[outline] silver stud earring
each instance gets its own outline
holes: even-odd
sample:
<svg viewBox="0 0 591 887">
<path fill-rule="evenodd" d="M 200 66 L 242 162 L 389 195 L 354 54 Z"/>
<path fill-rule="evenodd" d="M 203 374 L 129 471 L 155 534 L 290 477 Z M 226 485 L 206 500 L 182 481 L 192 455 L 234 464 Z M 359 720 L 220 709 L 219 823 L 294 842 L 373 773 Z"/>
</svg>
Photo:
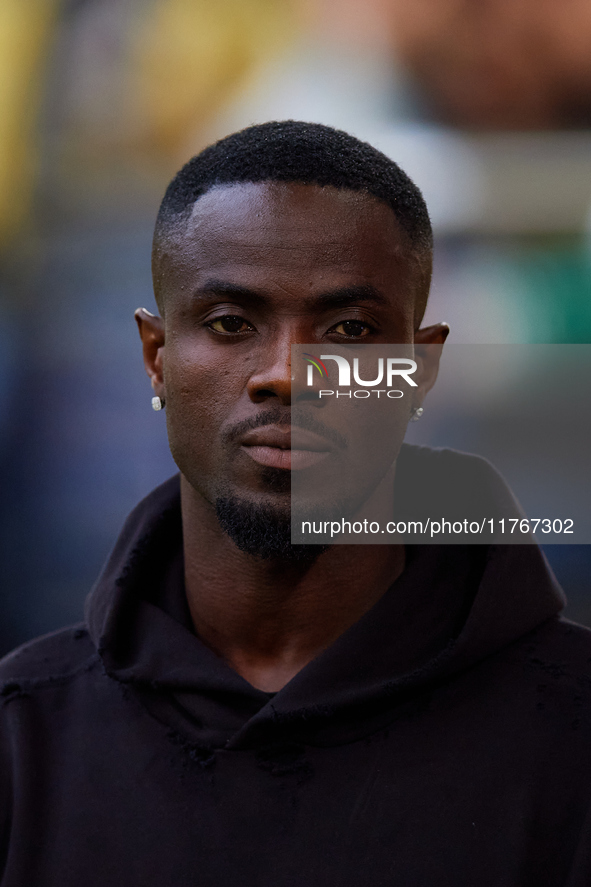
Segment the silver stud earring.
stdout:
<svg viewBox="0 0 591 887">
<path fill-rule="evenodd" d="M 425 410 L 421 407 L 414 409 L 411 414 L 410 421 L 415 422 L 419 420 L 423 414 Z"/>
<path fill-rule="evenodd" d="M 165 406 L 164 398 L 163 400 L 158 396 L 153 396 L 151 402 L 153 410 L 158 411 L 162 410 Z"/>
</svg>

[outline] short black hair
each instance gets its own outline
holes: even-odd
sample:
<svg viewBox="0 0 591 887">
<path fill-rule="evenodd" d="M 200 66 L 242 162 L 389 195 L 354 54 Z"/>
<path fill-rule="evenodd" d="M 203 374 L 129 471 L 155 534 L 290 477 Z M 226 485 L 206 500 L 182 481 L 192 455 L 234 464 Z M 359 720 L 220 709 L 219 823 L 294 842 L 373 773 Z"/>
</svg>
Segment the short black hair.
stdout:
<svg viewBox="0 0 591 887">
<path fill-rule="evenodd" d="M 430 282 L 433 241 L 431 225 L 426 205 L 420 190 L 396 163 L 377 149 L 345 132 L 320 124 L 288 120 L 254 125 L 219 140 L 188 161 L 170 182 L 159 209 L 154 236 L 155 247 L 190 209 L 198 199 L 214 186 L 267 181 L 319 185 L 364 192 L 386 203 L 393 211 L 400 226 L 408 237 L 410 250 L 418 260 L 420 272 L 417 288 L 423 312 Z"/>
</svg>

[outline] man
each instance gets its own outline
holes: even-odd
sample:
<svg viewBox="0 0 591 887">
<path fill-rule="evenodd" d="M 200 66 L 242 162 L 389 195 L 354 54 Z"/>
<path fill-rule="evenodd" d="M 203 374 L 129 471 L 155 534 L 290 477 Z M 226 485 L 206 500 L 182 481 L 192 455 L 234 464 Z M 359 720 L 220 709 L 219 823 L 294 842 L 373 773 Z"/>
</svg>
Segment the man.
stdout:
<svg viewBox="0 0 591 887">
<path fill-rule="evenodd" d="M 324 126 L 288 122 L 252 127 L 208 148 L 178 173 L 166 193 L 156 225 L 152 268 L 161 319 L 142 309 L 136 313 L 156 407 L 165 406 L 171 449 L 181 474 L 156 490 L 134 510 L 88 602 L 86 623 L 26 645 L 2 661 L 0 885 L 348 885 L 584 885 L 591 877 L 590 633 L 557 618 L 563 597 L 536 546 L 290 545 L 288 471 L 312 440 L 289 437 L 292 390 L 291 343 L 339 346 L 349 342 L 443 345 L 447 325 L 421 327 L 431 268 L 431 229 L 421 194 L 396 165 L 369 146 Z M 492 470 L 452 452 L 404 449 L 396 461 L 395 490 L 425 482 L 434 487 L 462 461 L 485 488 Z M 435 361 L 423 361 L 412 409 L 417 410 L 436 373 Z"/>
</svg>

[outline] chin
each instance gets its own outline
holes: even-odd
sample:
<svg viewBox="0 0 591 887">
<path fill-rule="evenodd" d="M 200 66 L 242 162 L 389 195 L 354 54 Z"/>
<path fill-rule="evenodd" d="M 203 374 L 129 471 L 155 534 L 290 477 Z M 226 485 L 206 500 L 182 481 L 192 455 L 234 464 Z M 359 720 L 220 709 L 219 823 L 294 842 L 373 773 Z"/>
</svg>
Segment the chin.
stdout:
<svg viewBox="0 0 591 887">
<path fill-rule="evenodd" d="M 289 510 L 291 495 L 291 471 L 267 467 L 265 467 L 261 470 L 260 479 L 260 487 L 262 491 L 273 494 L 281 494 L 284 503 L 287 495 L 287 507 Z"/>
<path fill-rule="evenodd" d="M 267 502 L 254 501 L 234 496 L 222 496 L 217 498 L 215 503 L 216 515 L 221 527 L 228 535 L 240 550 L 254 557 L 266 560 L 277 560 L 302 563 L 314 561 L 327 547 L 316 545 L 291 545 L 291 511 L 290 506 L 277 507 Z"/>
</svg>

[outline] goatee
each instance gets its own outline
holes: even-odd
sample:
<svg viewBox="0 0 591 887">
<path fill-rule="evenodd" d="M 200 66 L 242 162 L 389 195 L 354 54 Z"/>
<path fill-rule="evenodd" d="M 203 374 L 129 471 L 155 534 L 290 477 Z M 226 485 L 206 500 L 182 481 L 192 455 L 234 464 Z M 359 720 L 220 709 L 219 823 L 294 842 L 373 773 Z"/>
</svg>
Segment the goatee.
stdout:
<svg viewBox="0 0 591 887">
<path fill-rule="evenodd" d="M 216 514 L 222 528 L 230 537 L 241 551 L 262 559 L 275 559 L 293 562 L 313 562 L 328 546 L 321 545 L 291 545 L 291 517 L 267 506 L 250 503 L 233 497 L 219 497 L 215 504 Z"/>
</svg>

